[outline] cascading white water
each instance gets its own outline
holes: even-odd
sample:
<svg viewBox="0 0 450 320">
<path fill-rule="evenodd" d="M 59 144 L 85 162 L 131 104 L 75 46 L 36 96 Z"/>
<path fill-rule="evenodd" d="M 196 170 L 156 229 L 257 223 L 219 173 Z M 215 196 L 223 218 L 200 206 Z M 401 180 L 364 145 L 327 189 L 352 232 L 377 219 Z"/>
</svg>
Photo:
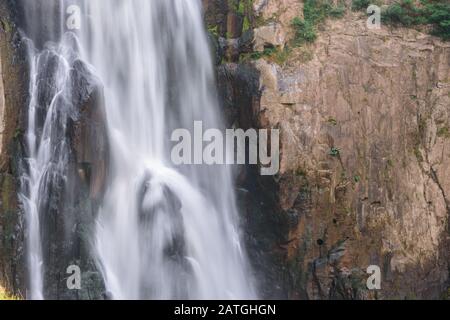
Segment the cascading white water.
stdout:
<svg viewBox="0 0 450 320">
<path fill-rule="evenodd" d="M 69 158 L 69 148 L 65 135 L 69 116 L 74 113 L 73 106 L 70 102 L 72 93 L 72 88 L 69 75 L 71 67 L 78 56 L 77 52 L 73 50 L 77 45 L 77 41 L 72 33 L 67 33 L 62 38 L 59 44 L 49 42 L 42 51 L 37 51 L 31 40 L 27 40 L 30 66 L 30 100 L 28 112 L 28 126 L 26 136 L 28 158 L 26 159 L 27 165 L 27 174 L 22 177 L 22 190 L 20 197 L 26 213 L 27 227 L 27 242 L 29 273 L 29 289 L 28 295 L 30 299 L 43 299 L 44 264 L 40 221 L 45 214 L 49 215 L 51 203 L 55 198 L 53 194 L 58 186 L 63 185 L 66 177 Z"/>
<path fill-rule="evenodd" d="M 56 1 L 62 13 L 68 4 L 78 4 L 82 9 L 81 29 L 77 32 L 83 51 L 82 58 L 94 67 L 104 86 L 105 100 L 111 152 L 111 165 L 109 182 L 93 236 L 94 250 L 108 292 L 116 299 L 236 299 L 256 298 L 239 232 L 239 225 L 231 169 L 225 166 L 210 167 L 197 165 L 175 168 L 170 159 L 170 136 L 173 129 L 180 128 L 192 129 L 195 121 L 202 121 L 205 128 L 222 128 L 215 92 L 212 63 L 201 14 L 201 0 L 79 0 L 75 1 Z M 56 142 L 46 138 L 45 132 L 52 132 L 52 105 L 47 112 L 47 119 L 40 143 L 36 143 L 35 113 L 31 100 L 29 116 L 28 140 L 31 166 L 25 199 L 28 219 L 32 298 L 42 298 L 42 254 L 39 245 L 39 203 L 42 196 L 42 177 L 48 170 L 44 167 L 49 163 L 59 163 L 64 171 L 64 159 L 49 160 Z M 65 81 L 71 62 L 62 63 L 74 57 L 60 51 L 68 46 L 62 41 L 56 49 L 61 59 L 55 99 L 66 94 Z M 35 66 L 32 70 L 34 82 L 39 72 Z M 34 57 L 35 65 L 46 51 Z M 32 97 L 39 96 L 33 89 L 36 85 L 32 82 Z"/>
<path fill-rule="evenodd" d="M 255 294 L 247 272 L 245 253 L 241 249 L 232 179 L 230 169 L 223 167 L 207 168 L 195 165 L 180 171 L 173 167 L 168 157 L 171 145 L 169 141 L 171 130 L 175 128 L 192 128 L 195 120 L 202 120 L 205 127 L 221 128 L 213 83 L 213 68 L 202 19 L 200 1 L 196 0 L 124 0 L 98 0 L 85 3 L 91 21 L 82 38 L 89 53 L 89 60 L 95 67 L 106 88 L 106 104 L 112 151 L 112 181 L 107 191 L 106 199 L 100 214 L 96 234 L 96 246 L 107 288 L 115 298 L 197 298 L 201 299 L 232 298 L 254 298 Z"/>
</svg>

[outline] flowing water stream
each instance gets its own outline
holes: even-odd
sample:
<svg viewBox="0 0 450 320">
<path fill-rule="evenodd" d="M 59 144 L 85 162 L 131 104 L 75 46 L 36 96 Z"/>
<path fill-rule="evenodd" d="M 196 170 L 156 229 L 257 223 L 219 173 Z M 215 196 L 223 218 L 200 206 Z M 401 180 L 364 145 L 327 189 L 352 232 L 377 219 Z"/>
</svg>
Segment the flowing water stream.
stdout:
<svg viewBox="0 0 450 320">
<path fill-rule="evenodd" d="M 31 72 L 27 141 L 29 159 L 27 173 L 23 178 L 22 197 L 27 218 L 29 271 L 30 277 L 29 296 L 33 299 L 45 299 L 44 257 L 42 218 L 48 208 L 56 185 L 67 183 L 68 145 L 64 135 L 70 117 L 74 111 L 70 101 L 74 89 L 68 75 L 75 62 L 80 59 L 88 64 L 103 86 L 111 157 L 108 183 L 92 235 L 92 254 L 102 275 L 106 289 L 114 299 L 243 299 L 256 297 L 241 239 L 231 168 L 227 166 L 209 166 L 197 165 L 177 167 L 172 164 L 170 157 L 172 131 L 177 128 L 193 129 L 194 121 L 202 121 L 205 128 L 223 128 L 215 90 L 213 67 L 203 21 L 200 0 L 90 0 L 84 1 L 22 0 L 25 4 L 26 33 L 30 40 L 29 49 Z M 66 30 L 67 8 L 71 5 L 80 7 L 80 30 Z M 41 76 L 50 72 L 52 83 L 42 83 Z M 46 34 L 46 45 L 42 40 L 42 34 Z"/>
</svg>

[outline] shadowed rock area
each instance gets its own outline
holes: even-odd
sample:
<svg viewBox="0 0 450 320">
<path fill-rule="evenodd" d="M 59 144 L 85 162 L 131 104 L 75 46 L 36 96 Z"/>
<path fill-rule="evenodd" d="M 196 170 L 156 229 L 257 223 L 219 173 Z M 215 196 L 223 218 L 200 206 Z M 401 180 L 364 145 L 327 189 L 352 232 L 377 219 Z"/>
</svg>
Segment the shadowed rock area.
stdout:
<svg viewBox="0 0 450 320">
<path fill-rule="evenodd" d="M 17 13 L 12 5 L 12 1 L 1 1 L 0 6 L 0 145 L 0 282 L 10 293 L 21 296 L 25 296 L 25 259 L 24 236 L 24 219 L 18 199 L 19 181 L 19 170 L 20 160 L 24 154 L 24 147 L 22 139 L 25 128 L 25 107 L 27 99 L 28 83 L 26 52 L 17 30 Z"/>
</svg>

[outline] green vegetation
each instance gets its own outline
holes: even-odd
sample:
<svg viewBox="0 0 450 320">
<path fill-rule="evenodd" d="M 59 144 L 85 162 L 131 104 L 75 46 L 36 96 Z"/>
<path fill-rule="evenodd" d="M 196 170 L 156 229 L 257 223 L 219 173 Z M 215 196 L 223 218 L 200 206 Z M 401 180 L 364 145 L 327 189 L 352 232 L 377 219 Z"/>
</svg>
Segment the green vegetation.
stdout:
<svg viewBox="0 0 450 320">
<path fill-rule="evenodd" d="M 208 32 L 216 37 L 218 37 L 218 26 L 213 26 L 209 28 L 208 27 Z"/>
<path fill-rule="evenodd" d="M 420 150 L 420 146 L 415 146 L 414 149 L 414 154 L 416 157 L 419 163 L 423 162 L 424 160 L 423 155 L 422 157 L 422 152 Z"/>
<path fill-rule="evenodd" d="M 2 287 L 0 285 L 0 301 L 3 300 L 20 300 L 20 298 L 16 296 L 14 296 L 7 294 L 6 290 Z"/>
<path fill-rule="evenodd" d="M 252 27 L 251 18 L 250 16 L 252 11 L 253 1 L 254 0 L 228 0 L 228 7 L 243 19 L 243 23 L 242 30 L 244 32 L 251 29 Z"/>
<path fill-rule="evenodd" d="M 334 18 L 342 18 L 340 17 L 344 16 L 346 8 L 345 5 L 342 4 L 335 7 L 332 7 L 330 11 L 329 10 L 329 15 Z"/>
<path fill-rule="evenodd" d="M 255 27 L 254 23 L 253 9 L 253 0 L 227 0 L 227 6 L 229 11 L 237 15 L 242 21 L 242 32 L 245 32 Z M 217 23 L 213 17 L 212 22 L 207 19 L 207 29 L 210 34 L 217 38 L 220 36 L 225 37 L 228 39 L 233 38 L 234 35 L 229 31 L 225 33 L 219 31 Z M 216 15 L 212 12 L 212 16 Z"/>
<path fill-rule="evenodd" d="M 330 150 L 329 155 L 335 157 L 341 156 L 340 155 L 340 149 L 335 147 L 332 147 Z"/>
<path fill-rule="evenodd" d="M 352 9 L 353 11 L 366 10 L 373 2 L 374 1 L 368 0 L 353 0 L 352 3 Z"/>
<path fill-rule="evenodd" d="M 244 18 L 242 31 L 245 32 L 251 29 L 251 24 L 250 20 L 246 14 L 244 17 Z"/>
<path fill-rule="evenodd" d="M 382 17 L 383 21 L 394 24 L 401 24 L 407 26 L 418 25 L 423 24 L 427 24 L 427 19 L 424 15 L 423 8 L 416 6 L 413 0 L 401 0 L 401 1 L 394 3 L 388 7 L 383 13 Z"/>
<path fill-rule="evenodd" d="M 304 7 L 303 11 L 304 15 L 304 19 L 297 17 L 293 19 L 292 26 L 295 30 L 295 34 L 293 42 L 293 46 L 299 46 L 305 43 L 310 43 L 315 41 L 317 37 L 317 26 L 324 21 L 328 17 L 338 18 L 343 16 L 345 12 L 345 5 L 341 1 L 336 7 L 331 0 L 306 0 L 304 3 Z"/>
<path fill-rule="evenodd" d="M 382 20 L 386 23 L 394 25 L 401 25 L 409 27 L 423 25 L 432 25 L 433 27 L 432 34 L 442 38 L 444 40 L 450 40 L 450 2 L 447 0 L 422 0 L 418 1 L 410 0 L 399 0 L 385 8 L 382 13 Z M 353 10 L 365 10 L 374 1 L 368 0 L 353 0 L 352 5 Z"/>
<path fill-rule="evenodd" d="M 253 52 L 250 54 L 250 58 L 254 60 L 261 59 L 259 58 L 265 57 L 269 57 L 276 53 L 277 49 L 273 47 L 269 47 L 271 48 L 265 48 L 264 51 L 260 52 Z"/>
<path fill-rule="evenodd" d="M 447 0 L 434 1 L 428 0 L 426 1 L 422 0 L 424 4 L 424 13 L 428 23 L 432 23 L 434 27 L 433 34 L 434 34 L 446 40 L 450 40 L 450 2 Z"/>
<path fill-rule="evenodd" d="M 268 57 L 271 59 L 271 60 L 279 65 L 283 65 L 286 61 L 288 58 L 291 51 L 291 49 L 290 48 L 286 46 L 283 50 L 280 49 L 276 49 L 274 53 Z"/>
<path fill-rule="evenodd" d="M 249 59 L 254 60 L 265 58 L 280 65 L 285 63 L 292 51 L 292 48 L 299 47 L 305 43 L 310 43 L 315 41 L 317 37 L 317 26 L 321 23 L 328 17 L 338 18 L 343 16 L 345 12 L 345 4 L 343 0 L 339 0 L 337 6 L 333 0 L 306 0 L 304 4 L 304 19 L 297 17 L 292 20 L 292 26 L 295 32 L 294 39 L 282 49 L 273 47 L 265 48 L 263 52 L 255 52 L 241 55 L 240 60 L 244 61 Z M 251 18 L 248 15 L 248 7 L 251 8 L 252 0 L 229 0 L 229 4 L 234 8 L 235 12 L 243 17 L 243 33 L 253 27 Z M 306 62 L 312 58 L 312 54 L 307 51 L 302 52 L 298 52 L 299 58 Z"/>
<path fill-rule="evenodd" d="M 6 19 L 0 19 L 0 26 L 5 32 L 6 33 L 10 33 L 12 29 L 10 24 L 8 20 Z"/>
<path fill-rule="evenodd" d="M 241 59 L 240 57 L 241 62 L 249 59 L 253 60 L 257 60 L 263 58 L 263 57 L 267 58 L 267 60 L 274 62 L 280 65 L 284 64 L 287 59 L 288 58 L 291 51 L 290 47 L 285 47 L 284 49 L 272 47 L 267 47 L 269 48 L 265 48 L 263 52 L 253 52 L 249 54 L 245 54 L 241 55 Z"/>
<path fill-rule="evenodd" d="M 446 138 L 450 138 L 450 131 L 448 127 L 444 127 L 440 128 L 437 132 L 437 136 L 439 137 Z"/>
<path fill-rule="evenodd" d="M 311 22 L 307 21 L 305 21 L 297 17 L 292 21 L 292 25 L 295 29 L 294 46 L 299 46 L 304 43 L 308 43 L 313 42 L 315 41 L 317 37 L 315 27 Z"/>
<path fill-rule="evenodd" d="M 306 0 L 304 4 L 304 15 L 305 21 L 310 23 L 316 25 L 322 22 L 329 16 L 331 11 L 333 11 L 334 7 L 331 0 Z"/>
<path fill-rule="evenodd" d="M 334 118 L 330 117 L 327 122 L 332 125 L 335 126 L 337 125 L 337 120 Z"/>
<path fill-rule="evenodd" d="M 243 16 L 245 13 L 246 7 L 245 9 L 246 3 L 243 1 L 239 1 L 238 7 L 237 9 L 237 13 Z"/>
</svg>

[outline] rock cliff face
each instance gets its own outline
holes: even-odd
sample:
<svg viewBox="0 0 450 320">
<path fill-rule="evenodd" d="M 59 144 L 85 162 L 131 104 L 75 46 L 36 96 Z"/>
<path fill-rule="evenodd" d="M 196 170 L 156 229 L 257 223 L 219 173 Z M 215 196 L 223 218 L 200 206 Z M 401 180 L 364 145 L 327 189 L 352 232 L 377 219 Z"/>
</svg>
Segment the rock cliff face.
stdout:
<svg viewBox="0 0 450 320">
<path fill-rule="evenodd" d="M 448 220 L 450 209 L 450 133 L 450 43 L 414 30 L 401 28 L 391 29 L 384 26 L 379 30 L 367 30 L 365 16 L 349 11 L 340 19 L 329 19 L 322 25 L 316 41 L 290 50 L 281 60 L 258 54 L 253 60 L 237 59 L 225 57 L 218 69 L 218 80 L 229 122 L 244 128 L 279 128 L 281 132 L 281 171 L 275 178 L 259 177 L 254 168 L 248 168 L 241 176 L 240 184 L 250 191 L 244 198 L 250 250 L 256 268 L 260 273 L 263 294 L 268 297 L 307 298 L 311 299 L 440 298 L 448 286 L 449 246 Z M 253 26 L 253 48 L 255 52 L 265 48 L 282 49 L 293 36 L 289 21 L 302 14 L 303 1 L 268 1 L 253 1 L 253 15 L 258 23 Z M 382 269 L 381 290 L 367 290 L 368 265 L 377 265 Z M 239 39 L 219 39 L 219 43 L 240 43 Z"/>
<path fill-rule="evenodd" d="M 24 150 L 22 140 L 22 136 L 25 129 L 25 115 L 23 106 L 26 104 L 28 89 L 27 66 L 24 47 L 17 31 L 17 14 L 11 5 L 10 1 L 1 1 L 0 6 L 0 283 L 11 293 L 21 296 L 25 296 L 25 277 L 24 264 L 25 260 L 24 249 L 24 220 L 18 200 L 19 180 L 19 160 L 22 156 Z"/>
</svg>

